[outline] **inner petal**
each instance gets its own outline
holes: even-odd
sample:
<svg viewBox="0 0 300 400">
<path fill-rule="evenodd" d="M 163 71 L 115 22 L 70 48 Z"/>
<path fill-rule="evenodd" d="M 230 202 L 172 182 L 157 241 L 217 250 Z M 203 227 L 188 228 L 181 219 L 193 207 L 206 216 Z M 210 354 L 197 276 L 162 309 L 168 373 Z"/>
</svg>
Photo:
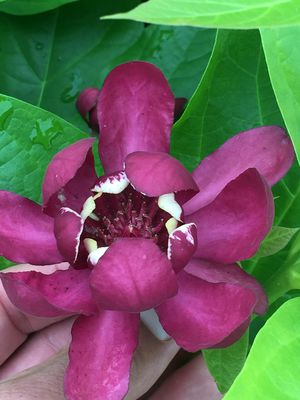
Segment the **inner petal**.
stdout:
<svg viewBox="0 0 300 400">
<path fill-rule="evenodd" d="M 137 191 L 129 184 L 122 192 L 117 194 L 107 193 L 98 194 L 94 196 L 93 201 L 95 206 L 90 214 L 85 216 L 85 222 L 83 232 L 81 239 L 90 247 L 91 242 L 99 248 L 110 246 L 116 238 L 123 237 L 145 238 L 150 239 L 159 246 L 161 250 L 166 251 L 168 246 L 168 238 L 169 234 L 168 229 L 168 221 L 175 218 L 171 213 L 160 207 L 159 201 L 159 197 L 149 197 Z"/>
</svg>

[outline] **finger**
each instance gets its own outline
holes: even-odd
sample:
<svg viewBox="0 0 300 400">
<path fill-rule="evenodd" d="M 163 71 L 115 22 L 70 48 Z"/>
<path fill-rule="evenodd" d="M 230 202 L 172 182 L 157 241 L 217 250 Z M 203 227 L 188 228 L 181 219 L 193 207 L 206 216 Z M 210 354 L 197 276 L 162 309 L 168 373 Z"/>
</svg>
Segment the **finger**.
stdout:
<svg viewBox="0 0 300 400">
<path fill-rule="evenodd" d="M 218 390 L 216 384 L 210 374 L 203 360 L 203 356 L 197 356 L 190 362 L 173 373 L 156 391 L 148 400 L 170 400 L 168 399 L 177 400 L 218 400 L 222 398 L 222 396 Z"/>
<path fill-rule="evenodd" d="M 43 398 L 43 400 L 63 400 L 63 377 L 68 361 L 67 348 L 49 360 L 38 366 L 28 369 L 22 373 L 5 381 L 0 382 L 0 396 L 1 400 L 13 400 L 21 398 L 24 400 L 33 400 Z M 152 386 L 178 351 L 178 347 L 172 339 L 165 342 L 159 342 L 145 327 L 141 327 L 140 344 L 135 354 L 131 372 L 130 387 L 126 400 L 136 400 Z"/>
<path fill-rule="evenodd" d="M 31 368 L 45 361 L 63 349 L 69 346 L 71 339 L 71 329 L 75 318 L 70 318 L 54 324 L 30 336 L 28 340 L 0 367 L 0 380 L 7 379 L 26 369 Z"/>
<path fill-rule="evenodd" d="M 3 343 L 0 347 L 0 365 L 24 342 L 29 334 L 45 327 L 65 318 L 66 317 L 45 318 L 35 317 L 21 312 L 14 306 L 8 298 L 2 284 L 0 279 L 0 325 L 1 343 Z M 39 267 L 35 267 L 30 265 L 19 265 L 1 272 L 10 272 L 23 271 L 31 269 L 40 270 L 42 267 L 43 273 L 51 273 L 58 269 L 69 267 L 67 263 L 62 263 L 62 264 Z"/>
<path fill-rule="evenodd" d="M 129 391 L 125 399 L 128 400 L 136 400 L 150 389 L 157 380 L 162 374 L 179 350 L 179 346 L 172 340 L 163 341 L 157 340 L 143 324 L 141 326 L 139 345 L 135 353 L 130 376 L 130 380 Z"/>
<path fill-rule="evenodd" d="M 3 400 L 41 400 L 39 399 L 48 400 L 65 400 L 63 392 L 63 379 L 68 360 L 67 355 L 67 349 L 57 354 L 46 362 L 42 364 L 29 369 L 18 375 L 15 378 L 0 382 L 0 399 Z"/>
</svg>

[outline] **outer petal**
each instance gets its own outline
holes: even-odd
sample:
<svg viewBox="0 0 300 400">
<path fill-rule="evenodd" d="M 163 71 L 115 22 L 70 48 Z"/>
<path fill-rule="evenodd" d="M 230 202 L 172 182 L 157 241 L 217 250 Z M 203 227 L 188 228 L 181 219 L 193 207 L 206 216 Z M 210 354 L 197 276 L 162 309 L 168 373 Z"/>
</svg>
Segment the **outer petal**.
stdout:
<svg viewBox="0 0 300 400">
<path fill-rule="evenodd" d="M 190 260 L 194 253 L 197 247 L 197 230 L 195 224 L 185 224 L 176 229 L 170 234 L 168 242 L 168 257 L 172 264 L 174 271 L 178 272 L 185 267 Z"/>
<path fill-rule="evenodd" d="M 267 297 L 262 287 L 255 279 L 240 268 L 237 264 L 225 265 L 208 262 L 194 257 L 185 268 L 185 272 L 211 283 L 229 283 L 245 287 L 253 291 L 257 299 L 257 303 L 254 310 L 257 314 L 263 314 L 266 312 L 268 305 Z"/>
<path fill-rule="evenodd" d="M 170 133 L 173 121 L 174 98 L 167 82 L 160 70 L 150 63 L 142 62 L 130 62 L 119 66 L 110 73 L 104 83 L 97 106 L 98 118 L 101 132 L 99 146 L 100 156 L 106 175 L 122 169 L 124 160 L 129 153 L 137 151 L 156 151 L 169 152 Z"/>
<path fill-rule="evenodd" d="M 98 304 L 102 307 L 107 309 L 134 312 L 138 312 L 152 308 L 168 298 L 175 295 L 177 292 L 176 276 L 169 261 L 163 252 L 149 239 L 123 238 L 114 242 L 100 259 L 91 274 L 91 284 L 94 296 Z"/>
<path fill-rule="evenodd" d="M 13 193 L 4 191 L 0 191 L 0 213 L 1 217 L 0 230 L 0 255 L 19 263 L 42 264 L 52 264 L 61 262 L 63 259 L 58 250 L 54 233 L 54 222 L 52 218 L 42 213 L 42 208 L 37 204 L 32 201 Z"/>
<path fill-rule="evenodd" d="M 259 173 L 254 169 L 249 169 L 227 185 L 212 203 L 185 218 L 185 222 L 193 222 L 197 224 L 198 240 L 198 247 L 195 253 L 196 257 L 226 264 L 251 257 L 257 250 L 261 242 L 268 232 L 272 225 L 274 212 L 274 207 L 272 194 L 269 187 Z"/>
<path fill-rule="evenodd" d="M 178 344 L 185 349 L 193 352 L 205 348 L 211 347 L 221 342 L 230 335 L 248 319 L 252 312 L 256 302 L 256 295 L 250 290 L 243 287 L 227 283 L 210 283 L 182 271 L 178 276 L 179 290 L 178 295 L 168 300 L 156 309 L 161 323 L 166 332 L 175 339 Z"/>
<path fill-rule="evenodd" d="M 70 363 L 66 372 L 65 381 L 65 395 L 68 400 L 84 400 L 82 399 L 95 400 L 101 399 L 118 400 L 123 399 L 128 390 L 130 368 L 133 355 L 138 343 L 138 334 L 139 316 L 134 314 L 130 314 L 112 311 L 102 311 L 98 315 L 90 317 L 79 317 L 73 326 L 72 333 L 72 341 L 69 352 Z"/>
<path fill-rule="evenodd" d="M 94 139 L 83 139 L 69 146 L 56 154 L 47 169 L 43 185 L 43 204 L 46 213 L 52 216 L 56 215 L 61 207 L 69 207 L 80 213 L 83 202 L 90 194 L 89 190 L 93 185 L 97 177 L 95 173 L 93 154 L 91 149 Z"/>
<path fill-rule="evenodd" d="M 282 178 L 291 166 L 294 158 L 294 153 L 292 144 L 282 128 L 275 126 L 264 126 L 240 133 L 230 139 L 216 151 L 202 161 L 192 174 L 201 191 L 196 196 L 185 205 L 185 212 L 189 214 L 213 201 L 228 183 L 249 168 L 256 168 L 271 186 Z"/>
<path fill-rule="evenodd" d="M 76 102 L 76 106 L 83 119 L 88 123 L 87 114 L 96 106 L 98 97 L 100 93 L 99 89 L 92 87 L 90 87 L 85 89 L 85 90 L 81 92 Z"/>
<path fill-rule="evenodd" d="M 41 317 L 51 317 L 73 313 L 81 313 L 89 315 L 96 312 L 96 306 L 92 299 L 89 287 L 89 279 L 90 270 L 76 270 L 71 267 L 67 270 L 59 270 L 49 275 L 34 271 L 5 273 L 1 273 L 1 278 L 5 289 L 10 299 L 15 306 L 26 313 Z"/>
<path fill-rule="evenodd" d="M 68 208 L 62 208 L 55 218 L 54 230 L 55 236 L 57 240 L 57 245 L 61 253 L 65 258 L 65 259 L 71 263 L 73 263 L 76 261 L 78 254 L 80 242 L 80 238 L 83 228 L 84 222 L 80 215 L 76 212 Z"/>
<path fill-rule="evenodd" d="M 168 193 L 181 191 L 182 190 L 193 190 L 198 191 L 198 188 L 191 175 L 178 160 L 165 153 L 142 152 L 140 151 L 128 155 L 125 161 L 125 171 L 128 178 L 136 190 L 152 197 Z"/>
</svg>

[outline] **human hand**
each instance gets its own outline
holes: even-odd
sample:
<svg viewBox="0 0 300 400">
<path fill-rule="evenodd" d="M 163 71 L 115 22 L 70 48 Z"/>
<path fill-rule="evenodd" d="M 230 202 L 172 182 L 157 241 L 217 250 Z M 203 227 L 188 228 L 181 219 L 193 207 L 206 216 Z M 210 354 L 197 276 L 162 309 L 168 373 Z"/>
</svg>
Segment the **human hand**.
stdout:
<svg viewBox="0 0 300 400">
<path fill-rule="evenodd" d="M 75 316 L 64 319 L 54 318 L 41 318 L 30 316 L 20 312 L 9 300 L 1 284 L 0 285 L 0 332 L 1 336 L 0 357 L 0 400 L 33 400 L 42 398 L 46 400 L 63 400 L 63 379 L 68 360 L 67 352 L 71 337 L 71 329 Z M 167 379 L 157 382 L 178 352 L 179 348 L 172 339 L 164 342 L 157 340 L 143 325 L 140 335 L 140 344 L 135 354 L 131 372 L 130 387 L 126 400 L 135 400 L 141 398 L 155 400 L 162 400 L 171 398 L 175 400 L 217 400 L 221 398 L 212 379 L 207 370 L 201 356 L 195 358 L 183 367 L 168 374 Z M 142 396 L 151 388 L 153 388 L 150 395 Z M 48 271 L 53 270 L 54 266 L 50 266 Z M 18 267 L 24 270 L 24 266 Z"/>
</svg>

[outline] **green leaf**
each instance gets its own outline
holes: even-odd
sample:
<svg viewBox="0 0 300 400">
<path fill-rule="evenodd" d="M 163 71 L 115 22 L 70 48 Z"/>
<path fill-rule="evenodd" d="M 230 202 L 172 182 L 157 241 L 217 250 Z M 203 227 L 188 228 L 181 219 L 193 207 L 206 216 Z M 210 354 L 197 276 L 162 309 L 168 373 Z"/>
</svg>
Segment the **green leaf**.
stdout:
<svg viewBox="0 0 300 400">
<path fill-rule="evenodd" d="M 164 71 L 176 95 L 180 97 L 190 97 L 195 89 L 208 61 L 212 48 L 216 31 L 182 27 L 143 26 L 145 24 L 132 22 L 99 21 L 98 15 L 128 8 L 137 4 L 137 0 L 107 2 L 94 0 L 75 3 L 53 11 L 36 16 L 18 18 L 2 14 L 0 18 L 0 34 L 2 40 L 0 54 L 0 91 L 51 111 L 85 130 L 86 126 L 75 108 L 75 100 L 81 90 L 89 86 L 101 86 L 105 77 L 117 64 L 134 59 L 146 60 L 155 63 Z"/>
<path fill-rule="evenodd" d="M 0 1 L 5 3 L 0 5 L 0 11 L 16 15 L 24 15 L 40 13 L 50 10 L 54 9 L 68 3 L 74 2 L 79 0 L 20 0 L 0 0 Z"/>
<path fill-rule="evenodd" d="M 244 367 L 227 394 L 225 395 L 224 400 L 234 400 L 238 399 L 249 400 L 263 400 L 267 399 L 278 400 L 298 400 L 300 397 L 300 388 L 299 384 L 300 366 L 299 362 L 300 350 L 300 298 L 295 298 L 284 303 L 266 323 L 257 335 Z"/>
<path fill-rule="evenodd" d="M 289 228 L 278 226 L 274 226 L 269 233 L 262 243 L 257 253 L 256 252 L 256 257 L 264 257 L 269 256 L 275 254 L 284 248 L 290 241 L 293 237 L 299 230 L 300 228 Z"/>
<path fill-rule="evenodd" d="M 209 370 L 216 382 L 219 390 L 222 394 L 228 391 L 234 380 L 241 370 L 245 362 L 247 356 L 248 346 L 248 330 L 239 340 L 232 345 L 226 348 L 218 349 L 203 350 L 202 353 Z"/>
<path fill-rule="evenodd" d="M 300 137 L 299 133 L 300 119 L 300 81 L 298 78 L 300 75 L 300 54 L 299 47 L 294 44 L 300 42 L 300 27 L 288 27 L 290 28 L 270 29 L 265 29 L 261 30 L 262 40 L 267 62 L 273 88 L 282 114 L 286 125 L 293 141 L 298 160 L 300 163 Z"/>
<path fill-rule="evenodd" d="M 116 19 L 128 19 L 150 23 L 174 25 L 183 25 L 207 27 L 249 29 L 260 27 L 296 25 L 300 23 L 300 5 L 298 0 L 260 0 L 228 0 L 224 1 L 206 0 L 197 1 L 191 0 L 151 0 L 140 5 L 131 11 L 106 17 Z"/>
<path fill-rule="evenodd" d="M 81 131 L 62 119 L 48 112 L 16 99 L 4 95 L 0 95 L 0 186 L 1 190 L 7 190 L 15 192 L 38 202 L 41 196 L 41 186 L 44 174 L 48 164 L 52 158 L 59 150 L 76 141 L 87 136 Z"/>
<path fill-rule="evenodd" d="M 211 59 L 202 79 L 185 112 L 175 126 L 173 131 L 172 152 L 190 169 L 195 168 L 201 159 L 213 151 L 228 139 L 238 132 L 258 126 L 271 124 L 284 125 L 270 83 L 261 44 L 259 33 L 255 31 L 219 31 Z"/>
</svg>

